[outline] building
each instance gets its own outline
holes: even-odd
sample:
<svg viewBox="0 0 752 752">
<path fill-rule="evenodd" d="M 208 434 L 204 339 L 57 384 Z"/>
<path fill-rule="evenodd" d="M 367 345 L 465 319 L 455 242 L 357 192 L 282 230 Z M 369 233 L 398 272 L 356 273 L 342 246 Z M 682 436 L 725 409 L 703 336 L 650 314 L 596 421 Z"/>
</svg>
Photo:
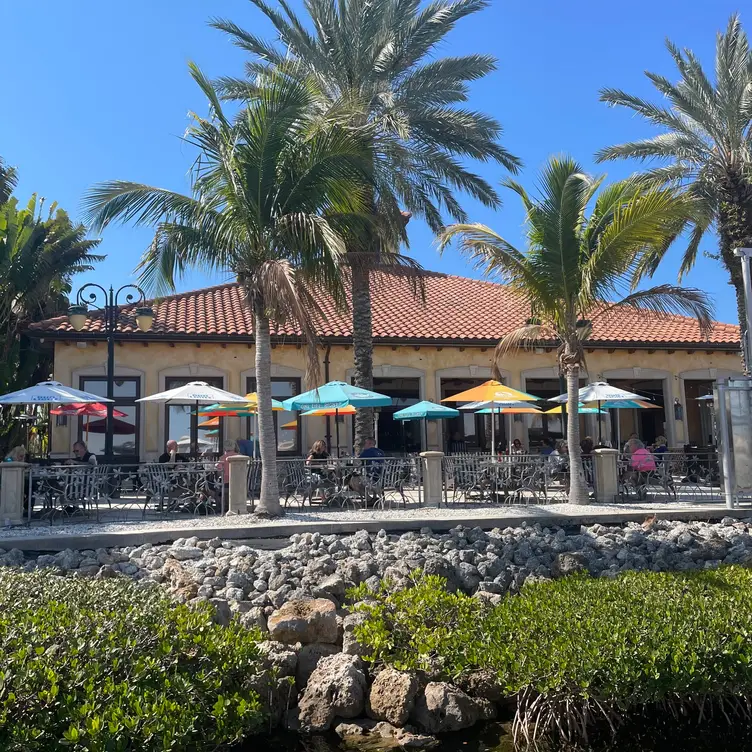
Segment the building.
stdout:
<svg viewBox="0 0 752 752">
<path fill-rule="evenodd" d="M 390 417 L 394 411 L 421 399 L 436 401 L 490 378 L 493 350 L 501 335 L 524 324 L 529 315 L 528 307 L 501 285 L 428 271 L 424 277 L 424 299 L 417 298 L 404 276 L 376 274 L 373 283 L 374 388 L 395 398 L 393 407 L 381 409 L 377 415 L 379 444 L 387 451 L 420 450 L 421 434 L 416 425 L 402 426 Z M 115 447 L 124 460 L 154 459 L 168 438 L 190 440 L 190 420 L 186 408 L 136 404 L 135 399 L 193 380 L 203 380 L 240 394 L 254 390 L 254 348 L 251 313 L 244 304 L 242 288 L 232 283 L 170 296 L 154 302 L 154 326 L 147 334 L 137 330 L 133 308 L 123 307 L 116 337 L 116 406 L 127 415 L 116 424 Z M 739 327 L 717 323 L 709 337 L 703 337 L 695 320 L 677 316 L 655 318 L 626 309 L 606 319 L 595 319 L 586 350 L 588 380 L 603 379 L 651 398 L 661 409 L 641 411 L 618 410 L 622 437 L 635 430 L 648 441 L 664 433 L 672 446 L 711 443 L 712 431 L 709 409 L 695 398 L 711 392 L 713 381 L 740 372 Z M 64 316 L 33 325 L 30 333 L 45 347 L 54 347 L 54 377 L 61 382 L 105 395 L 106 352 L 101 315 L 92 314 L 82 332 L 74 331 Z M 505 383 L 545 398 L 560 393 L 554 341 L 505 358 L 502 364 Z M 321 368 L 324 380 L 350 380 L 353 365 L 349 312 L 338 311 L 326 297 L 320 302 L 326 317 L 321 326 Z M 273 334 L 273 395 L 281 400 L 304 390 L 305 354 L 299 332 L 292 325 Z M 293 413 L 275 413 L 280 454 L 299 455 L 315 440 L 328 434 L 324 418 L 299 418 Z M 429 449 L 443 448 L 449 436 L 458 431 L 469 447 L 488 447 L 488 418 L 467 414 L 444 425 L 431 423 L 428 430 Z M 547 435 L 561 434 L 560 418 L 517 416 L 510 430 L 533 448 Z M 250 419 L 225 418 L 218 427 L 198 428 L 198 437 L 208 444 L 221 444 L 221 438 L 247 438 L 251 429 Z M 59 419 L 52 432 L 52 456 L 68 456 L 74 440 L 86 433 L 86 424 Z M 95 451 L 103 450 L 102 422 L 89 426 L 89 446 Z M 339 418 L 342 452 L 351 446 L 352 418 Z M 583 431 L 597 437 L 596 416 L 582 416 Z M 616 429 L 609 415 L 601 425 L 604 437 L 614 437 Z M 336 435 L 330 418 L 328 433 Z"/>
</svg>

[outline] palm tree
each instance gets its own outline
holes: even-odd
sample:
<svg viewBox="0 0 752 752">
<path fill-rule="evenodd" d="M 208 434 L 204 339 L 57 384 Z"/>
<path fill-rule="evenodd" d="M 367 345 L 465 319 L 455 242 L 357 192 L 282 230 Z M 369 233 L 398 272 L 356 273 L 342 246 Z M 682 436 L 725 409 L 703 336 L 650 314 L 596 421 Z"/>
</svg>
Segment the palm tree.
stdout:
<svg viewBox="0 0 752 752">
<path fill-rule="evenodd" d="M 400 236 L 405 237 L 399 222 L 399 206 L 424 219 L 435 233 L 443 229 L 444 214 L 461 223 L 467 219 L 455 191 L 464 191 L 489 207 L 499 202 L 494 188 L 463 165 L 464 158 L 498 162 L 514 173 L 521 163 L 498 143 L 501 127 L 494 119 L 461 106 L 468 98 L 469 84 L 495 69 L 495 58 L 481 54 L 434 58 L 436 49 L 461 19 L 484 8 L 489 0 L 438 0 L 422 7 L 418 0 L 307 0 L 307 19 L 294 14 L 286 0 L 274 7 L 265 0 L 250 0 L 272 23 L 278 39 L 271 43 L 227 20 L 213 20 L 213 26 L 229 34 L 237 46 L 254 56 L 247 64 L 247 80 L 224 78 L 218 82 L 226 97 L 250 97 L 259 81 L 272 70 L 281 70 L 291 77 L 301 77 L 315 87 L 318 111 L 370 132 L 374 154 L 371 211 L 381 216 L 392 232 L 390 240 L 373 231 L 349 240 L 355 385 L 373 389 L 371 306 L 371 270 L 387 265 L 415 272 L 419 267 L 398 252 Z M 373 435 L 373 410 L 360 409 L 355 420 L 355 452 Z"/>
<path fill-rule="evenodd" d="M 7 166 L 6 165 L 2 158 L 0 158 L 0 205 L 6 203 L 10 197 L 17 182 L 17 173 L 15 168 Z"/>
<path fill-rule="evenodd" d="M 226 118 L 213 87 L 194 65 L 191 73 L 209 100 L 211 114 L 208 120 L 195 115 L 185 138 L 200 151 L 192 173 L 193 195 L 188 196 L 140 184 L 116 181 L 97 186 L 88 194 L 88 209 L 96 227 L 102 228 L 115 219 L 156 225 L 156 235 L 140 264 L 141 280 L 148 285 L 174 287 L 175 276 L 192 266 L 232 272 L 242 285 L 254 317 L 256 381 L 259 402 L 258 425 L 263 484 L 258 512 L 269 515 L 281 515 L 276 468 L 276 439 L 272 415 L 270 326 L 293 322 L 300 327 L 309 346 L 309 380 L 317 379 L 316 326 L 320 313 L 314 293 L 324 287 L 341 301 L 344 294 L 338 267 L 346 248 L 338 228 L 347 227 L 357 218 L 369 159 L 362 146 L 341 128 L 324 129 L 310 118 L 310 94 L 303 85 L 276 77 L 231 121 Z"/>
<path fill-rule="evenodd" d="M 602 89 L 601 99 L 609 104 L 628 108 L 665 131 L 656 136 L 602 149 L 596 156 L 600 161 L 621 158 L 635 158 L 645 162 L 659 162 L 641 177 L 656 184 L 682 186 L 694 202 L 693 227 L 680 271 L 680 279 L 695 263 L 700 242 L 705 232 L 714 224 L 720 238 L 720 259 L 727 270 L 736 293 L 739 321 L 745 322 L 744 292 L 739 260 L 732 255 L 735 248 L 752 246 L 752 56 L 747 38 L 737 15 L 732 15 L 725 33 L 718 33 L 715 58 L 715 81 L 704 71 L 700 62 L 690 50 L 681 50 L 668 40 L 667 47 L 678 69 L 679 79 L 675 84 L 663 76 L 653 73 L 646 74 L 668 106 L 659 105 L 616 89 Z M 660 252 L 652 264 L 652 269 L 660 259 Z"/>
<path fill-rule="evenodd" d="M 551 158 L 539 177 L 540 197 L 532 198 L 519 183 L 509 180 L 505 184 L 519 195 L 526 211 L 527 250 L 522 252 L 485 225 L 463 224 L 448 227 L 441 237 L 442 249 L 455 237 L 460 237 L 462 250 L 490 275 L 499 277 L 530 305 L 531 318 L 526 325 L 507 334 L 496 346 L 495 364 L 507 353 L 540 341 L 557 341 L 559 365 L 567 380 L 568 412 L 567 438 L 570 456 L 570 502 L 586 503 L 588 497 L 581 460 L 578 412 L 579 376 L 584 363 L 583 344 L 595 320 L 617 314 L 623 306 L 661 316 L 674 312 L 695 315 L 703 328 L 710 327 L 711 306 L 704 292 L 666 284 L 636 292 L 642 259 L 664 243 L 676 224 L 688 211 L 687 200 L 668 189 L 646 188 L 633 179 L 602 187 L 603 178 L 591 178 L 570 157 Z M 611 300 L 629 290 L 617 304 Z M 587 217 L 587 206 L 593 201 L 592 212 Z"/>
<path fill-rule="evenodd" d="M 53 316 L 66 310 L 72 277 L 77 273 L 91 270 L 94 263 L 104 258 L 93 253 L 100 241 L 86 238 L 87 230 L 83 225 L 74 225 L 66 213 L 54 204 L 45 212 L 43 200 L 35 195 L 21 208 L 17 199 L 11 195 L 16 176 L 10 169 L 4 172 L 0 163 L 0 194 L 4 192 L 2 183 L 5 175 L 5 200 L 0 199 L 0 391 L 6 392 L 25 384 L 46 379 L 51 375 L 52 359 L 47 353 L 32 347 L 24 332 L 31 323 Z M 0 422 L 0 443 L 4 451 L 22 440 L 23 428 L 6 412 Z"/>
</svg>

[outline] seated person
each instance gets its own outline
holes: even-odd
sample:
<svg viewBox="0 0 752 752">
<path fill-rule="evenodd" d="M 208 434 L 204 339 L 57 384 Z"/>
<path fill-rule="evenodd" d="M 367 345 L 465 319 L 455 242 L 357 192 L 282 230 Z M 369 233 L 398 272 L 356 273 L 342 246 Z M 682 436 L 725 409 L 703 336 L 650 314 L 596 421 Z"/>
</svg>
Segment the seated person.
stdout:
<svg viewBox="0 0 752 752">
<path fill-rule="evenodd" d="M 10 451 L 3 461 L 8 462 L 27 462 L 27 455 L 25 447 L 22 445 L 18 445 L 10 450 Z"/>
<path fill-rule="evenodd" d="M 512 441 L 511 453 L 518 455 L 524 454 L 524 449 L 520 439 L 517 438 Z"/>
<path fill-rule="evenodd" d="M 367 438 L 364 443 L 364 447 L 359 456 L 359 459 L 364 460 L 370 477 L 374 479 L 380 476 L 383 466 L 385 455 L 383 451 L 377 447 L 376 442 L 373 438 Z"/>
<path fill-rule="evenodd" d="M 178 443 L 174 440 L 168 440 L 166 444 L 166 451 L 158 457 L 158 462 L 163 464 L 166 463 L 185 462 L 186 460 L 185 456 L 178 453 Z"/>
<path fill-rule="evenodd" d="M 313 443 L 307 456 L 306 463 L 309 467 L 321 467 L 326 465 L 326 461 L 331 457 L 326 447 L 326 443 L 322 440 L 318 440 Z"/>
<path fill-rule="evenodd" d="M 550 455 L 556 452 L 554 442 L 552 438 L 546 437 L 543 441 L 543 445 L 540 450 L 540 454 L 546 456 Z"/>
<path fill-rule="evenodd" d="M 245 439 L 237 438 L 236 443 L 238 448 L 238 452 L 243 455 L 250 457 L 254 457 L 254 443 L 253 439 Z M 256 456 L 258 456 L 259 452 L 256 452 Z"/>
<path fill-rule="evenodd" d="M 86 443 L 82 441 L 76 441 L 73 446 L 73 452 L 75 457 L 69 460 L 67 464 L 89 465 L 93 467 L 98 465 L 96 455 L 88 451 Z"/>
</svg>

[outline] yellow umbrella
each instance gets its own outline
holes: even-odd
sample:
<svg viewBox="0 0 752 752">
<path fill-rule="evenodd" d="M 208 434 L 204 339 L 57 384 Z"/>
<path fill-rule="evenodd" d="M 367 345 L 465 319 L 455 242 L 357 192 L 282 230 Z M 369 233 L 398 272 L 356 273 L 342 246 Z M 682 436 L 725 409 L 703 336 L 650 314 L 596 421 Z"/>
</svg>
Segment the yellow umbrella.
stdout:
<svg viewBox="0 0 752 752">
<path fill-rule="evenodd" d="M 495 380 L 490 380 L 478 386 L 443 399 L 442 402 L 488 402 L 523 401 L 538 401 L 539 398 L 504 385 L 500 382 Z"/>
<path fill-rule="evenodd" d="M 281 426 L 282 429 L 291 430 L 297 430 L 298 426 L 298 424 L 297 419 L 289 422 Z"/>
</svg>

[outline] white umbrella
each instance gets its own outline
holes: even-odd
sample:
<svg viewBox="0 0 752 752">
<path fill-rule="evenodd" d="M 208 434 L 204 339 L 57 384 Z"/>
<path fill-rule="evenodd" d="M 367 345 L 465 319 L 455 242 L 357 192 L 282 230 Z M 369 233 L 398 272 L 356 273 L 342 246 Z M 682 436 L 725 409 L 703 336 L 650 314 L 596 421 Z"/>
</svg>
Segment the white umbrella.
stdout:
<svg viewBox="0 0 752 752">
<path fill-rule="evenodd" d="M 50 381 L 39 383 L 21 390 L 0 396 L 0 404 L 22 404 L 26 405 L 35 404 L 57 404 L 61 405 L 77 403 L 114 402 L 99 395 L 72 388 L 55 381 Z"/>
<path fill-rule="evenodd" d="M 195 381 L 169 390 L 139 399 L 138 402 L 153 402 L 176 405 L 192 405 L 213 404 L 218 402 L 225 403 L 248 403 L 246 397 L 228 392 L 224 390 L 210 385 L 205 382 Z"/>
<path fill-rule="evenodd" d="M 193 407 L 193 417 L 198 420 L 198 406 L 219 403 L 248 403 L 247 398 L 210 385 L 205 382 L 196 381 L 159 393 L 141 398 L 136 402 L 152 402 L 170 405 L 189 405 Z"/>
<path fill-rule="evenodd" d="M 605 382 L 596 382 L 587 385 L 579 389 L 579 401 L 583 403 L 625 400 L 643 399 L 642 395 L 630 392 L 611 385 Z M 548 401 L 560 403 L 565 403 L 569 400 L 567 394 L 563 394 L 548 400 Z"/>
<path fill-rule="evenodd" d="M 598 402 L 598 410 L 600 411 L 602 402 L 628 400 L 639 400 L 644 398 L 640 395 L 627 391 L 611 385 L 606 382 L 594 382 L 579 389 L 578 395 L 579 401 L 585 403 L 594 402 Z M 552 402 L 565 403 L 569 400 L 567 394 L 563 394 L 548 400 Z M 602 427 L 600 417 L 598 415 L 598 432 L 599 444 L 602 444 Z"/>
</svg>

